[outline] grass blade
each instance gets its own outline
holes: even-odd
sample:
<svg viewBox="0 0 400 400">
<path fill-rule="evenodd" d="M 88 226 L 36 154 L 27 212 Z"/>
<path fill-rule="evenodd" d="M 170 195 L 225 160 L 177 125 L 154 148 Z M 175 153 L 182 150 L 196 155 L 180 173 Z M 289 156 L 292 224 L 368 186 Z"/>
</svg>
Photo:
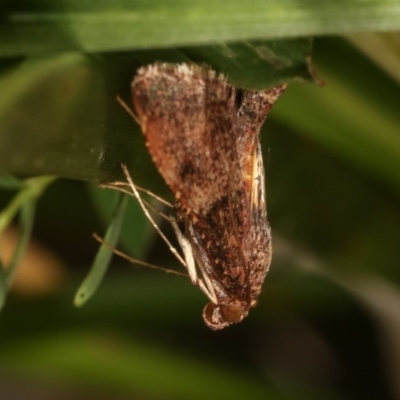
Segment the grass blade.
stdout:
<svg viewBox="0 0 400 400">
<path fill-rule="evenodd" d="M 108 247 L 101 245 L 90 270 L 88 274 L 78 289 L 74 299 L 75 306 L 80 307 L 82 306 L 91 298 L 98 288 L 107 271 L 113 252 Z M 118 194 L 118 199 L 114 215 L 105 235 L 104 239 L 110 246 L 115 246 L 119 238 L 124 218 L 128 200 L 128 196 Z"/>
</svg>

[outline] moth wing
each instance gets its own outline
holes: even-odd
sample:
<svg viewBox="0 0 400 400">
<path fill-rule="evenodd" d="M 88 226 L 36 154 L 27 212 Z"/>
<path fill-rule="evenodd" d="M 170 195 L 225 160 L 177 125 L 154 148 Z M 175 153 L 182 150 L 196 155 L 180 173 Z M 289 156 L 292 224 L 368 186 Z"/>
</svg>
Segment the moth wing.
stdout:
<svg viewBox="0 0 400 400">
<path fill-rule="evenodd" d="M 175 196 L 186 210 L 200 213 L 216 200 L 226 194 L 229 189 L 232 171 L 238 170 L 238 158 L 232 146 L 232 134 L 236 121 L 236 114 L 232 112 L 234 105 L 235 90 L 220 76 L 208 69 L 184 65 L 155 64 L 140 69 L 132 84 L 132 93 L 134 105 L 146 140 L 148 149 L 156 166 Z"/>
<path fill-rule="evenodd" d="M 250 289 L 251 301 L 255 301 L 261 291 L 261 287 L 270 266 L 272 251 L 271 232 L 267 217 L 264 168 L 260 140 L 260 131 L 263 124 L 275 102 L 285 90 L 286 85 L 280 85 L 264 91 L 244 91 L 243 100 L 239 112 L 239 133 L 237 142 L 241 175 L 243 211 L 242 220 L 242 249 L 246 264 Z"/>
</svg>

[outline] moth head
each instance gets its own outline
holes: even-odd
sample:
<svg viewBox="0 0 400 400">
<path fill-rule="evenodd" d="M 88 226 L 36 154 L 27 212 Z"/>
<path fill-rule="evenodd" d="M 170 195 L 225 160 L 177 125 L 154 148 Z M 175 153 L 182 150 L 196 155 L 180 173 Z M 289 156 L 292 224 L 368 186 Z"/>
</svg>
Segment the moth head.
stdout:
<svg viewBox="0 0 400 400">
<path fill-rule="evenodd" d="M 240 322 L 247 315 L 247 311 L 244 311 L 240 304 L 221 304 L 217 305 L 213 303 L 208 303 L 205 307 L 203 311 L 203 318 L 207 326 L 213 330 L 217 330 L 225 328 L 231 324 Z"/>
</svg>

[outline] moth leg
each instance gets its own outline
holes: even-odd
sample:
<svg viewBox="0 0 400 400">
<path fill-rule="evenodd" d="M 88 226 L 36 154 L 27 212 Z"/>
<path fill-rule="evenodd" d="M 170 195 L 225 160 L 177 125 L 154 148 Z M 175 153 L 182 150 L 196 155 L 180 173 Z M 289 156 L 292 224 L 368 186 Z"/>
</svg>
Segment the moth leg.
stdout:
<svg viewBox="0 0 400 400">
<path fill-rule="evenodd" d="M 128 170 L 127 169 L 126 165 L 122 164 L 122 168 L 125 175 L 128 181 L 134 195 L 138 201 L 145 215 L 156 230 L 160 236 L 168 246 L 170 250 L 182 265 L 186 267 L 186 263 L 185 262 L 174 247 L 163 233 L 154 220 L 150 214 L 143 201 L 134 183 L 133 182 Z M 165 216 L 170 220 L 172 219 Z"/>
<path fill-rule="evenodd" d="M 138 186 L 135 187 L 139 190 L 137 191 L 139 191 L 147 194 L 161 203 L 171 208 L 174 208 L 173 204 L 172 204 L 169 202 L 158 196 L 152 192 L 146 189 L 142 188 Z"/>
<path fill-rule="evenodd" d="M 138 117 L 129 107 L 118 94 L 116 98 L 117 101 L 124 109 L 135 121 L 136 122 L 140 125 L 140 122 Z"/>
<path fill-rule="evenodd" d="M 130 195 L 132 195 L 132 191 L 130 191 L 124 188 L 125 187 L 131 188 L 130 184 L 127 182 L 115 181 L 113 182 L 99 185 L 100 188 L 109 188 L 120 191 L 121 192 Z M 152 192 L 139 186 L 135 184 L 136 189 L 140 192 L 142 192 L 147 194 L 151 197 L 155 199 L 168 207 L 173 208 L 174 206 L 169 202 L 158 196 Z"/>
<path fill-rule="evenodd" d="M 94 233 L 93 236 L 99 243 L 108 248 L 115 254 L 133 264 L 136 264 L 148 268 L 156 270 L 160 270 L 168 274 L 171 274 L 187 278 L 189 277 L 188 275 L 177 271 L 161 267 L 145 262 L 129 256 L 121 251 L 115 248 L 108 243 L 96 233 Z"/>
<path fill-rule="evenodd" d="M 201 272 L 203 279 L 199 278 L 195 260 L 193 255 L 191 242 L 183 235 L 174 218 L 165 215 L 141 198 L 138 187 L 134 183 L 125 164 L 121 164 L 122 168 L 128 183 L 118 182 L 114 182 L 110 184 L 101 185 L 101 187 L 114 189 L 135 197 L 138 201 L 145 215 L 161 237 L 168 246 L 170 250 L 178 260 L 187 270 L 192 284 L 199 287 L 209 300 L 215 304 L 219 303 L 212 283 L 205 269 L 202 265 L 198 266 Z M 151 208 L 171 223 L 184 256 L 184 260 L 163 233 L 153 219 L 148 211 L 147 207 Z M 144 265 L 144 263 L 130 257 L 114 249 L 115 253 L 133 263 Z M 154 194 L 146 190 L 140 190 L 150 195 Z M 131 192 L 123 188 L 123 186 L 129 186 Z M 146 265 L 149 267 L 155 269 L 155 266 Z M 156 199 L 158 198 L 154 195 Z"/>
<path fill-rule="evenodd" d="M 197 286 L 199 282 L 199 278 L 197 272 L 194 256 L 193 255 L 191 243 L 189 241 L 184 235 L 179 228 L 175 220 L 171 218 L 171 224 L 173 228 L 180 246 L 181 247 L 186 264 L 186 268 L 188 272 L 192 284 Z"/>
<path fill-rule="evenodd" d="M 186 263 L 186 267 L 192 284 L 199 287 L 211 302 L 218 305 L 218 300 L 215 292 L 214 287 L 204 267 L 200 263 L 196 263 L 193 255 L 192 246 L 190 242 L 182 232 L 174 219 L 171 219 L 171 224 L 173 228 L 183 253 Z M 198 269 L 200 270 L 203 279 L 199 278 Z"/>
<path fill-rule="evenodd" d="M 197 265 L 202 275 L 202 279 L 199 279 L 199 286 L 206 295 L 211 302 L 217 305 L 218 305 L 218 298 L 216 294 L 214 285 L 211 280 L 206 270 L 202 264 L 198 262 Z"/>
<path fill-rule="evenodd" d="M 136 197 L 132 192 L 133 191 L 122 188 L 122 182 L 111 182 L 113 183 L 99 185 L 99 187 L 109 189 L 115 190 L 127 195 L 131 196 Z M 150 203 L 144 199 L 142 199 L 143 203 L 149 208 L 166 220 L 171 223 L 171 218 Z M 163 203 L 167 205 L 173 207 L 168 202 L 164 201 Z M 141 191 L 137 186 L 138 191 Z M 149 195 L 152 192 L 148 192 Z M 130 187 L 127 183 L 126 185 Z M 157 197 L 156 200 L 158 200 Z"/>
</svg>

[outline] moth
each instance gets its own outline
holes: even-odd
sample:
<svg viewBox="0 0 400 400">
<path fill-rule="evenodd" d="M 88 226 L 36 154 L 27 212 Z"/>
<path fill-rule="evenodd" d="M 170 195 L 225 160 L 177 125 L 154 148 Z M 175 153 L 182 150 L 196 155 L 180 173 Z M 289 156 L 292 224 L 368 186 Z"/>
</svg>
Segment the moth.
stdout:
<svg viewBox="0 0 400 400">
<path fill-rule="evenodd" d="M 147 147 L 154 163 L 175 197 L 174 215 L 171 221 L 183 254 L 186 268 L 192 283 L 200 288 L 210 300 L 203 310 L 204 323 L 211 329 L 218 330 L 243 320 L 251 308 L 255 306 L 270 265 L 272 256 L 271 233 L 266 210 L 264 169 L 259 136 L 261 127 L 273 105 L 286 88 L 285 84 L 261 91 L 241 90 L 228 83 L 225 77 L 208 68 L 195 65 L 157 63 L 140 68 L 132 83 L 132 98 L 138 122 L 145 137 Z"/>
</svg>

